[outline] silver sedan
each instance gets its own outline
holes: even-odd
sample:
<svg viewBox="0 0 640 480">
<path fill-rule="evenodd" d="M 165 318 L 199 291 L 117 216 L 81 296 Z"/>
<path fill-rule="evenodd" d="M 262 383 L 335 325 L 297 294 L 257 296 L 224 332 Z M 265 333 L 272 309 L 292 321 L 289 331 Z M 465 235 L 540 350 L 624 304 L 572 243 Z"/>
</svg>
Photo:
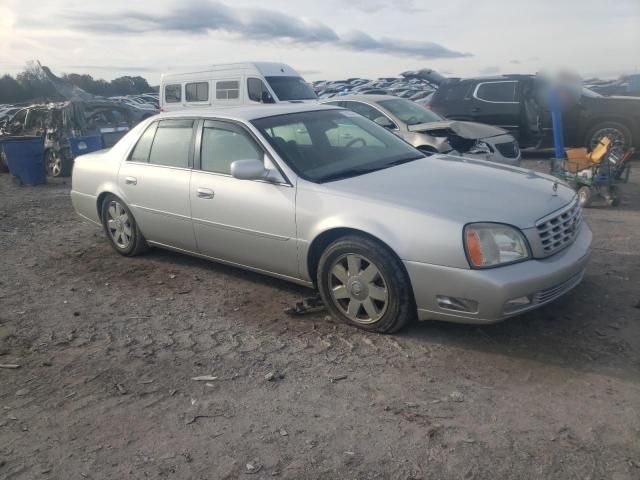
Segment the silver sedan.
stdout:
<svg viewBox="0 0 640 480">
<path fill-rule="evenodd" d="M 74 166 L 71 197 L 77 213 L 103 227 L 115 251 L 127 257 L 141 253 L 153 245 L 263 273 L 318 289 L 332 315 L 366 330 L 395 332 L 413 318 L 487 324 L 539 307 L 559 297 L 580 283 L 589 258 L 592 234 L 582 218 L 574 191 L 550 177 L 518 168 L 447 155 L 426 156 L 380 126 L 348 110 L 320 105 L 275 105 L 165 114 L 144 121 L 110 150 L 78 157 Z"/>
<path fill-rule="evenodd" d="M 521 160 L 521 154 L 518 143 L 513 136 L 503 129 L 490 125 L 474 122 L 449 120 L 413 101 L 388 95 L 347 95 L 324 101 L 324 103 L 349 109 L 364 116 L 388 129 L 421 151 L 428 153 L 445 153 L 518 166 Z"/>
</svg>

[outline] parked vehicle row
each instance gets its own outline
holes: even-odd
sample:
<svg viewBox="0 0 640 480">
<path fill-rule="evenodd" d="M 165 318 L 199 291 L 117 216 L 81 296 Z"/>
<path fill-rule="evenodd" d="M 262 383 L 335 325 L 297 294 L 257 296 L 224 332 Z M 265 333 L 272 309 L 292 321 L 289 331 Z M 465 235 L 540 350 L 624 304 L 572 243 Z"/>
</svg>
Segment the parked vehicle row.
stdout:
<svg viewBox="0 0 640 480">
<path fill-rule="evenodd" d="M 351 78 L 346 80 L 326 81 L 317 81 L 312 84 L 317 94 L 320 99 L 326 99 L 344 95 L 390 95 L 417 101 L 423 99 L 433 93 L 434 88 L 426 82 L 420 79 L 414 78 L 392 77 L 386 77 L 373 80 L 358 78 Z"/>
<path fill-rule="evenodd" d="M 71 197 L 77 213 L 103 227 L 115 251 L 126 256 L 139 254 L 151 245 L 222 262 L 318 288 L 329 310 L 338 318 L 366 330 L 393 333 L 414 318 L 473 323 L 491 323 L 542 306 L 574 288 L 582 279 L 590 254 L 591 232 L 582 219 L 575 192 L 551 177 L 512 167 L 446 155 L 428 157 L 380 125 L 352 111 L 315 103 L 254 106 L 173 112 L 145 120 L 110 150 L 79 157 L 74 170 Z"/>
</svg>

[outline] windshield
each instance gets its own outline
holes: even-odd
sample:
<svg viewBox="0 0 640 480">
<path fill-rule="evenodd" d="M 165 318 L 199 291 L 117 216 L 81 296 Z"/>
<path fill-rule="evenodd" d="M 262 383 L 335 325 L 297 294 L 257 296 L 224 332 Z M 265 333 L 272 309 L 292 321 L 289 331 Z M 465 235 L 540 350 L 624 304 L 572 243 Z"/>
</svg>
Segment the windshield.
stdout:
<svg viewBox="0 0 640 480">
<path fill-rule="evenodd" d="M 360 175 L 424 157 L 422 154 L 392 133 L 354 112 L 343 110 L 323 110 L 282 115 L 255 120 L 252 122 L 293 170 L 301 177 L 317 183 Z"/>
<path fill-rule="evenodd" d="M 404 123 L 408 125 L 413 125 L 425 123 L 438 122 L 444 120 L 444 118 L 434 112 L 423 107 L 412 101 L 403 99 L 395 98 L 396 99 L 383 100 L 378 102 L 382 107 L 386 109 Z"/>
<path fill-rule="evenodd" d="M 587 88 L 585 88 L 583 87 L 582 91 L 582 95 L 589 98 L 600 98 L 603 96 Z"/>
<path fill-rule="evenodd" d="M 317 100 L 317 96 L 312 87 L 300 77 L 292 76 L 267 76 L 266 79 L 280 101 L 307 100 Z"/>
</svg>

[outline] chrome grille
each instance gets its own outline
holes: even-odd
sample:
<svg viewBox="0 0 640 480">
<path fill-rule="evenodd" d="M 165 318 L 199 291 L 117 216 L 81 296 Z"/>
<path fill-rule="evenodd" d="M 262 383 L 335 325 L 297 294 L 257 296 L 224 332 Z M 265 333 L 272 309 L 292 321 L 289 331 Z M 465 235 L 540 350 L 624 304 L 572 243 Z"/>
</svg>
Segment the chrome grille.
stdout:
<svg viewBox="0 0 640 480">
<path fill-rule="evenodd" d="M 584 271 L 574 276 L 562 283 L 546 289 L 534 294 L 532 303 L 538 305 L 546 303 L 557 298 L 570 290 L 580 283 L 584 275 Z"/>
<path fill-rule="evenodd" d="M 546 256 L 554 254 L 567 246 L 573 241 L 579 232 L 582 221 L 582 213 L 577 198 L 574 202 L 560 212 L 551 215 L 537 222 L 536 228 L 544 254 Z"/>
</svg>

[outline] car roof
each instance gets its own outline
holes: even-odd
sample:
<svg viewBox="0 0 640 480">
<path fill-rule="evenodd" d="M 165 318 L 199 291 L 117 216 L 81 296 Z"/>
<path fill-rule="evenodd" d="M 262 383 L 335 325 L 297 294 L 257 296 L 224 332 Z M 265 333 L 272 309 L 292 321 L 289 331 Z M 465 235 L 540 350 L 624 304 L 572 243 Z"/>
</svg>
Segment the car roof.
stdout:
<svg viewBox="0 0 640 480">
<path fill-rule="evenodd" d="M 244 105 L 224 107 L 218 107 L 209 109 L 187 110 L 174 111 L 160 114 L 157 118 L 178 118 L 182 117 L 217 118 L 223 118 L 247 121 L 287 114 L 298 113 L 322 110 L 331 110 L 339 107 L 324 105 L 317 102 L 311 103 L 280 104 L 266 105 Z"/>
<path fill-rule="evenodd" d="M 340 101 L 358 101 L 375 103 L 386 100 L 394 99 L 407 100 L 393 95 L 375 94 L 370 95 L 364 94 L 362 95 L 341 95 L 333 97 L 329 99 L 323 100 L 322 103 L 326 103 Z"/>
</svg>

